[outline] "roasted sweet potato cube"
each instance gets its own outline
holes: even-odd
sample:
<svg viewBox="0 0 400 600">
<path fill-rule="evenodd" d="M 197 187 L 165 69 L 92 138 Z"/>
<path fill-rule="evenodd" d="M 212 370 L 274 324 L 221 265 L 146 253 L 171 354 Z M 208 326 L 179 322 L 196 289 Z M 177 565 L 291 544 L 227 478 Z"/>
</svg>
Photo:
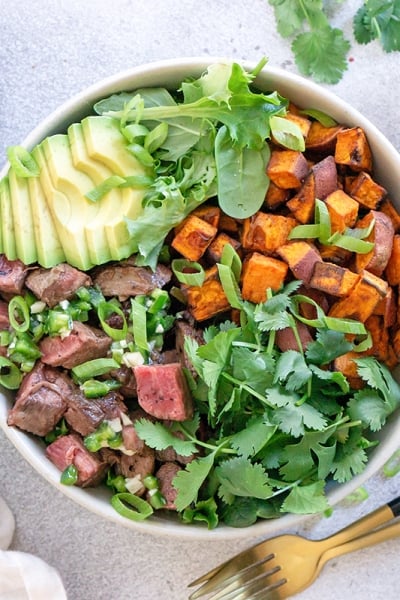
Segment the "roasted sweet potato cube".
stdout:
<svg viewBox="0 0 400 600">
<path fill-rule="evenodd" d="M 245 250 L 256 251 L 262 252 L 268 254 L 274 254 L 280 246 L 286 243 L 289 234 L 296 224 L 295 219 L 288 217 L 262 212 L 260 211 L 251 217 L 244 220 L 242 234 L 242 245 Z"/>
<path fill-rule="evenodd" d="M 327 196 L 338 188 L 338 180 L 336 163 L 333 156 L 329 155 L 322 160 L 316 163 L 311 167 L 314 174 L 315 184 L 315 197 L 321 200 L 325 199 Z"/>
<path fill-rule="evenodd" d="M 365 240 L 374 243 L 373 247 L 371 251 L 365 254 L 356 253 L 355 262 L 355 270 L 360 273 L 363 269 L 367 269 L 376 275 L 380 276 L 385 269 L 390 257 L 392 250 L 394 235 L 394 231 L 392 222 L 389 217 L 380 211 L 371 210 L 357 223 L 357 227 L 362 228 L 367 228 L 374 219 L 374 226 L 370 234 Z"/>
<path fill-rule="evenodd" d="M 400 361 L 400 328 L 398 328 L 395 332 L 392 337 L 392 347 L 398 361 Z"/>
<path fill-rule="evenodd" d="M 206 271 L 206 276 L 202 286 L 186 286 L 182 289 L 187 298 L 187 305 L 190 312 L 196 321 L 203 321 L 230 309 L 230 305 L 224 291 L 218 275 L 218 269 L 216 265 Z"/>
<path fill-rule="evenodd" d="M 322 155 L 327 154 L 332 154 L 334 151 L 338 132 L 343 129 L 343 125 L 336 125 L 328 127 L 324 126 L 318 121 L 313 121 L 305 141 L 307 151 L 314 152 Z"/>
<path fill-rule="evenodd" d="M 240 242 L 236 239 L 229 236 L 225 233 L 221 231 L 214 239 L 209 246 L 207 252 L 207 257 L 213 262 L 220 262 L 222 255 L 223 250 L 226 245 L 229 244 L 236 250 L 238 250 L 240 246 Z"/>
<path fill-rule="evenodd" d="M 238 234 L 240 226 L 240 221 L 223 213 L 222 213 L 219 220 L 219 227 L 218 225 L 219 230 L 234 235 Z"/>
<path fill-rule="evenodd" d="M 396 234 L 393 239 L 392 251 L 386 267 L 386 276 L 388 283 L 392 286 L 400 285 L 400 235 Z"/>
<path fill-rule="evenodd" d="M 396 233 L 400 233 L 400 214 L 393 205 L 390 199 L 387 196 L 382 202 L 380 206 L 380 210 L 390 218 L 393 224 L 394 229 Z"/>
<path fill-rule="evenodd" d="M 373 314 L 382 316 L 383 320 L 384 327 L 389 328 L 396 324 L 397 320 L 397 313 L 395 293 L 394 294 L 393 288 L 389 287 L 386 296 L 380 300 L 374 310 Z"/>
<path fill-rule="evenodd" d="M 366 352 L 367 355 L 373 356 L 378 360 L 385 363 L 388 357 L 389 334 L 388 330 L 384 325 L 382 317 L 375 315 L 371 315 L 365 322 L 366 329 L 371 333 L 372 345 Z"/>
<path fill-rule="evenodd" d="M 298 221 L 303 224 L 313 221 L 315 209 L 315 200 L 316 196 L 315 189 L 315 178 L 314 173 L 311 171 L 306 177 L 301 187 L 298 191 L 286 204 L 287 207 L 295 218 Z"/>
<path fill-rule="evenodd" d="M 277 254 L 287 263 L 294 276 L 305 283 L 309 283 L 311 277 L 316 263 L 322 260 L 318 250 L 311 244 L 302 240 L 293 240 L 282 246 L 277 250 Z"/>
<path fill-rule="evenodd" d="M 335 264 L 326 262 L 316 262 L 315 264 L 313 273 L 309 283 L 310 287 L 312 287 L 331 295 L 341 297 L 347 296 L 360 278 L 360 275 L 355 274 L 347 268 L 339 266 Z"/>
<path fill-rule="evenodd" d="M 337 189 L 326 197 L 325 201 L 327 206 L 331 221 L 331 228 L 333 232 L 343 232 L 348 227 L 353 227 L 356 222 L 358 215 L 359 204 L 341 189 Z"/>
<path fill-rule="evenodd" d="M 273 210 L 285 203 L 289 198 L 289 190 L 280 188 L 270 181 L 265 198 L 265 204 L 267 208 Z"/>
<path fill-rule="evenodd" d="M 348 296 L 340 299 L 333 304 L 329 312 L 329 316 L 341 318 L 347 318 L 357 320 L 364 323 L 373 312 L 379 301 L 386 295 L 388 288 L 387 282 L 367 271 L 364 271 Z"/>
<path fill-rule="evenodd" d="M 306 176 L 309 170 L 308 164 L 306 159 L 300 151 L 288 150 L 275 150 L 271 152 L 271 157 L 267 169 L 267 174 L 274 183 L 279 187 L 285 189 L 295 189 L 299 187 Z"/>
<path fill-rule="evenodd" d="M 340 130 L 337 134 L 337 138 L 335 150 L 335 162 L 341 165 L 345 165 L 356 171 L 365 171 L 370 172 L 372 169 L 372 156 L 369 144 L 364 131 L 359 127 L 354 127 Z"/>
<path fill-rule="evenodd" d="M 311 120 L 305 116 L 302 116 L 299 112 L 295 113 L 290 111 L 283 117 L 296 125 L 305 139 L 308 134 L 309 130 L 311 126 Z M 279 142 L 273 137 L 273 141 L 279 145 Z"/>
<path fill-rule="evenodd" d="M 387 193 L 386 189 L 381 186 L 373 180 L 369 173 L 363 171 L 353 180 L 348 192 L 362 207 L 369 209 L 376 209 L 385 197 L 386 197 Z"/>
<path fill-rule="evenodd" d="M 280 260 L 255 252 L 243 263 L 242 278 L 242 295 L 243 299 L 256 303 L 264 302 L 266 299 L 266 291 L 269 287 L 274 291 L 278 291 L 283 284 L 288 270 L 287 264 Z"/>
<path fill-rule="evenodd" d="M 199 260 L 203 255 L 211 242 L 217 234 L 217 228 L 197 216 L 190 215 L 183 223 L 179 230 L 174 237 L 171 243 L 173 248 L 187 259 L 195 261 Z"/>
<path fill-rule="evenodd" d="M 196 216 L 202 219 L 213 226 L 218 228 L 221 214 L 221 209 L 217 206 L 212 205 L 208 204 L 203 204 L 192 211 L 191 215 Z"/>
<path fill-rule="evenodd" d="M 353 253 L 351 251 L 332 245 L 322 245 L 321 243 L 318 247 L 322 260 L 334 263 L 343 266 L 347 265 L 350 261 L 352 257 Z"/>
<path fill-rule="evenodd" d="M 340 356 L 335 359 L 333 367 L 335 371 L 341 372 L 347 379 L 352 389 L 362 389 L 365 385 L 365 383 L 359 375 L 358 372 L 358 367 L 355 361 L 356 358 L 361 358 L 362 354 L 355 352 L 351 351 Z"/>
</svg>

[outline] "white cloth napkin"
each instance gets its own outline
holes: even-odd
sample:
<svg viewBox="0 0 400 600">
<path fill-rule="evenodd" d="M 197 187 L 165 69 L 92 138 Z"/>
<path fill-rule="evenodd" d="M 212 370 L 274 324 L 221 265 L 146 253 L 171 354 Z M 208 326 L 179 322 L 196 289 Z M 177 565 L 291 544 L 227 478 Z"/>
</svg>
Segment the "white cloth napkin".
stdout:
<svg viewBox="0 0 400 600">
<path fill-rule="evenodd" d="M 7 550 L 11 542 L 15 527 L 14 517 L 3 499 L 0 496 L 0 600 L 41 600 L 45 599 L 52 600 L 67 600 L 65 589 L 57 571 L 40 558 L 28 553 Z"/>
</svg>

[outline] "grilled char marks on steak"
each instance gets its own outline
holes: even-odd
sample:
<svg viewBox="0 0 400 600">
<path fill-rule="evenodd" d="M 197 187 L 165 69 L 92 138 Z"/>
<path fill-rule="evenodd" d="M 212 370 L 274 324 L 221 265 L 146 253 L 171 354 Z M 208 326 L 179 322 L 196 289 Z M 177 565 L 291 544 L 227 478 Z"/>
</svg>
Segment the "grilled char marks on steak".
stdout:
<svg viewBox="0 0 400 600">
<path fill-rule="evenodd" d="M 0 254 L 0 293 L 4 298 L 8 300 L 14 295 L 21 294 L 25 281 L 28 270 L 28 267 L 22 263 L 19 259 L 15 260 L 8 260 L 4 254 Z"/>
<path fill-rule="evenodd" d="M 39 345 L 40 350 L 42 353 L 42 361 L 47 364 L 54 366 L 59 366 L 67 369 L 71 369 L 76 366 L 86 361 L 106 356 L 112 341 L 103 331 L 78 321 L 74 321 L 72 330 L 66 337 L 56 336 L 43 338 Z"/>
<path fill-rule="evenodd" d="M 49 307 L 53 307 L 63 300 L 68 300 L 72 298 L 77 290 L 81 287 L 91 285 L 91 278 L 85 273 L 67 264 L 63 263 L 51 268 L 38 268 L 31 271 L 26 278 L 25 285 L 34 293 L 36 297 L 45 302 Z"/>
<path fill-rule="evenodd" d="M 45 365 L 39 361 L 30 373 L 25 376 L 16 396 L 16 401 L 13 407 L 9 412 L 7 421 L 9 426 L 14 426 L 40 436 L 44 436 L 52 430 L 64 414 L 67 407 L 67 400 L 73 392 L 74 385 L 68 376 L 51 367 Z"/>
<path fill-rule="evenodd" d="M 93 281 L 100 289 L 105 297 L 117 296 L 122 301 L 132 296 L 147 294 L 157 288 L 161 288 L 169 282 L 172 276 L 171 270 L 166 266 L 159 264 L 154 272 L 149 267 L 138 267 L 133 265 L 128 261 L 116 264 L 97 269 L 93 276 Z"/>
<path fill-rule="evenodd" d="M 138 403 L 147 413 L 159 419 L 177 421 L 184 421 L 193 417 L 193 403 L 189 388 L 184 374 L 182 365 L 179 363 L 141 365 L 134 367 L 134 372 L 137 385 Z"/>
<path fill-rule="evenodd" d="M 52 443 L 46 449 L 46 455 L 55 465 L 60 471 L 64 471 L 68 466 L 73 465 L 77 468 L 78 478 L 76 485 L 83 487 L 96 486 L 104 479 L 108 467 L 107 463 L 101 460 L 98 454 L 89 452 L 85 447 L 80 437 L 76 434 L 70 434 L 60 437 Z"/>
<path fill-rule="evenodd" d="M 83 436 L 85 436 L 95 431 L 104 420 L 110 420 L 120 417 L 121 413 L 127 413 L 127 408 L 120 393 L 114 392 L 110 392 L 103 397 L 95 399 L 87 399 L 79 388 L 75 387 L 74 392 L 67 398 L 67 409 L 64 416 L 66 421 L 71 428 Z"/>
</svg>

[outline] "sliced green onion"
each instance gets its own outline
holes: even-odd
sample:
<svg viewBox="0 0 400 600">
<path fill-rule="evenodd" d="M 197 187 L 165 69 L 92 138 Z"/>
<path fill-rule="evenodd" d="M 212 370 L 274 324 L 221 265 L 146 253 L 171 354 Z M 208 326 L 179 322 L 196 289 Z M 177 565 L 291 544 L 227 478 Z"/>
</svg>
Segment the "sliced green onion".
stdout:
<svg viewBox="0 0 400 600">
<path fill-rule="evenodd" d="M 149 503 L 136 495 L 126 492 L 118 493 L 112 496 L 111 503 L 114 509 L 122 516 L 134 521 L 143 521 L 153 514 L 153 509 Z"/>
<path fill-rule="evenodd" d="M 18 177 L 26 178 L 39 176 L 40 170 L 36 162 L 32 156 L 31 153 L 21 146 L 12 146 L 7 148 L 7 156 L 11 166 Z"/>
<path fill-rule="evenodd" d="M 274 115 L 270 117 L 271 133 L 277 142 L 289 149 L 303 152 L 305 149 L 305 142 L 304 137 L 298 125 L 292 121 L 283 117 Z"/>
<path fill-rule="evenodd" d="M 319 237 L 319 241 L 323 244 L 329 243 L 328 241 L 331 235 L 331 221 L 329 212 L 326 203 L 316 198 L 315 205 L 315 222 L 319 224 L 320 230 Z"/>
<path fill-rule="evenodd" d="M 144 142 L 144 148 L 151 154 L 161 147 L 167 138 L 168 134 L 168 124 L 165 122 L 161 122 L 152 130 L 146 135 Z"/>
<path fill-rule="evenodd" d="M 145 476 L 142 480 L 143 485 L 149 490 L 156 489 L 160 488 L 159 487 L 159 481 L 154 475 L 150 474 Z"/>
<path fill-rule="evenodd" d="M 327 241 L 327 245 L 334 245 L 342 248 L 346 250 L 360 254 L 366 254 L 370 252 L 374 247 L 374 243 L 370 242 L 360 239 L 354 237 L 350 235 L 342 234 L 335 232 Z"/>
<path fill-rule="evenodd" d="M 229 302 L 232 307 L 237 309 L 241 309 L 243 305 L 239 287 L 233 272 L 231 268 L 225 265 L 218 263 L 217 266 L 220 280 L 225 294 Z"/>
<path fill-rule="evenodd" d="M 118 381 L 114 380 L 109 380 L 101 381 L 94 379 L 89 379 L 80 385 L 80 388 L 83 392 L 86 398 L 96 398 L 103 397 L 113 390 L 120 389 L 121 385 Z"/>
<path fill-rule="evenodd" d="M 22 296 L 14 296 L 10 301 L 8 307 L 8 312 L 10 324 L 16 332 L 25 332 L 29 329 L 30 321 L 30 313 L 29 308 L 25 300 Z"/>
<path fill-rule="evenodd" d="M 117 492 L 126 492 L 126 487 L 125 478 L 121 475 L 116 475 L 112 474 L 110 470 L 109 470 L 107 474 L 106 485 L 111 488 L 112 488 Z"/>
<path fill-rule="evenodd" d="M 106 334 L 114 340 L 121 340 L 126 337 L 128 328 L 125 316 L 123 310 L 112 301 L 103 301 L 98 305 L 97 310 L 97 314 L 100 321 L 103 329 Z M 107 319 L 113 315 L 118 315 L 122 320 L 123 328 L 113 328 L 107 323 Z"/>
<path fill-rule="evenodd" d="M 85 194 L 85 197 L 92 202 L 97 202 L 113 189 L 118 188 L 125 181 L 121 176 L 113 175 L 104 180 L 103 182 Z"/>
<path fill-rule="evenodd" d="M 132 327 L 135 343 L 137 347 L 148 352 L 149 348 L 147 336 L 147 322 L 146 307 L 141 303 L 139 298 L 137 297 L 131 300 L 131 313 Z"/>
<path fill-rule="evenodd" d="M 383 470 L 384 475 L 387 477 L 392 477 L 396 475 L 400 472 L 400 449 L 394 452 L 394 453 L 384 465 Z"/>
<path fill-rule="evenodd" d="M 156 314 L 161 311 L 169 308 L 170 302 L 169 294 L 166 290 L 162 290 L 158 288 L 151 292 L 150 297 L 152 299 L 152 303 L 147 309 L 149 314 Z"/>
<path fill-rule="evenodd" d="M 372 336 L 370 332 L 368 331 L 366 336 L 359 342 L 353 342 L 353 350 L 356 352 L 364 352 L 371 348 L 373 343 L 372 340 Z"/>
<path fill-rule="evenodd" d="M 37 346 L 33 341 L 28 333 L 25 332 L 18 335 L 9 346 L 9 352 L 10 356 L 14 362 L 22 363 L 26 361 L 34 361 L 41 356 L 41 352 Z"/>
<path fill-rule="evenodd" d="M 154 160 L 152 156 L 144 147 L 139 144 L 135 143 L 131 143 L 126 147 L 128 151 L 132 153 L 142 165 L 149 167 L 153 166 Z"/>
<path fill-rule="evenodd" d="M 317 109 L 309 109 L 305 109 L 299 110 L 300 114 L 309 116 L 320 122 L 324 127 L 332 127 L 338 124 L 332 117 L 321 111 Z"/>
<path fill-rule="evenodd" d="M 44 325 L 46 333 L 50 335 L 58 335 L 67 334 L 71 331 L 73 327 L 73 323 L 71 315 L 67 312 L 57 309 L 48 311 L 46 316 Z"/>
<path fill-rule="evenodd" d="M 78 471 L 75 465 L 71 464 L 63 471 L 60 478 L 60 482 L 64 485 L 72 486 L 73 485 L 77 482 L 78 478 Z"/>
<path fill-rule="evenodd" d="M 151 506 L 156 510 L 161 509 L 166 505 L 166 501 L 165 497 L 161 494 L 160 490 L 152 489 L 148 491 L 148 500 Z"/>
<path fill-rule="evenodd" d="M 319 238 L 320 234 L 320 224 L 305 224 L 303 225 L 299 225 L 294 227 L 290 232 L 288 236 L 288 240 L 295 239 L 315 239 Z"/>
<path fill-rule="evenodd" d="M 73 367 L 71 371 L 76 380 L 82 383 L 87 380 L 103 374 L 107 373 L 111 370 L 119 368 L 119 364 L 114 359 L 110 358 L 100 358 L 96 359 L 90 360 Z"/>
<path fill-rule="evenodd" d="M 125 178 L 123 182 L 120 186 L 122 188 L 126 188 L 130 187 L 135 188 L 145 188 L 149 187 L 153 184 L 154 180 L 152 177 L 144 175 L 132 175 L 134 176 L 129 176 Z"/>
<path fill-rule="evenodd" d="M 237 282 L 238 280 L 239 282 L 242 269 L 242 262 L 239 255 L 231 244 L 227 243 L 223 248 L 221 258 L 221 264 L 230 267 L 234 276 Z"/>
<path fill-rule="evenodd" d="M 323 310 L 315 301 L 308 297 L 298 294 L 293 296 L 294 303 L 294 307 L 292 310 L 293 315 L 301 322 L 312 327 L 325 327 L 332 330 L 347 334 L 360 335 L 367 335 L 367 331 L 363 323 L 351 319 L 339 318 L 326 316 Z M 298 310 L 298 305 L 303 302 L 306 302 L 313 305 L 317 312 L 317 319 L 307 319 L 300 314 Z"/>
<path fill-rule="evenodd" d="M 197 262 L 186 259 L 174 259 L 171 264 L 172 271 L 180 283 L 191 286 L 197 286 L 199 287 L 203 285 L 205 278 L 205 272 L 202 266 Z"/>
<path fill-rule="evenodd" d="M 4 386 L 5 388 L 13 390 L 14 389 L 18 389 L 21 383 L 23 375 L 15 364 L 11 361 L 5 357 L 0 356 L 0 384 Z"/>
<path fill-rule="evenodd" d="M 12 338 L 11 333 L 11 332 L 7 330 L 3 330 L 1 331 L 0 332 L 0 346 L 7 347 L 10 343 Z"/>
<path fill-rule="evenodd" d="M 123 132 L 124 136 L 132 143 L 136 138 L 143 138 L 149 133 L 149 129 L 143 125 L 136 123 L 131 123 L 133 124 L 126 125 Z"/>
<path fill-rule="evenodd" d="M 363 323 L 351 319 L 337 318 L 325 316 L 324 320 L 326 327 L 332 330 L 347 334 L 360 335 L 364 335 L 368 333 Z"/>
</svg>

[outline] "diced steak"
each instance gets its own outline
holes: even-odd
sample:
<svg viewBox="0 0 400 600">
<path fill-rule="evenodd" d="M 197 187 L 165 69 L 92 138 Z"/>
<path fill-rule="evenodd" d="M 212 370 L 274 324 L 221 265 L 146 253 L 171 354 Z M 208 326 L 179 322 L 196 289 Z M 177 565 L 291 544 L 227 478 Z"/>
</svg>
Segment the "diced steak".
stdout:
<svg viewBox="0 0 400 600">
<path fill-rule="evenodd" d="M 0 330 L 3 330 L 8 329 L 10 324 L 9 319 L 8 307 L 8 303 L 0 300 Z"/>
<path fill-rule="evenodd" d="M 183 421 L 189 419 L 193 416 L 193 403 L 189 388 L 184 374 L 182 365 L 179 363 L 169 363 L 171 364 L 137 365 L 134 370 L 137 386 L 138 402 L 145 412 L 159 419 L 178 421 Z"/>
<path fill-rule="evenodd" d="M 124 397 L 129 398 L 136 397 L 136 382 L 132 368 L 122 364 L 118 369 L 114 369 L 110 371 L 109 376 L 117 381 L 121 384 L 120 391 Z"/>
<path fill-rule="evenodd" d="M 100 358 L 106 356 L 108 350 L 113 340 L 101 330 L 80 322 L 74 321 L 72 330 L 66 337 L 56 336 L 43 338 L 39 345 L 40 350 L 42 353 L 42 361 L 53 366 L 60 366 L 67 369 L 71 369 L 77 365 L 92 359 Z"/>
<path fill-rule="evenodd" d="M 72 298 L 77 290 L 81 287 L 91 285 L 91 278 L 85 273 L 67 264 L 63 263 L 51 268 L 38 268 L 31 271 L 28 275 L 25 281 L 25 285 L 33 292 L 35 296 L 46 303 L 49 307 L 53 307 L 58 304 L 61 300 L 68 300 Z"/>
<path fill-rule="evenodd" d="M 175 463 L 171 462 L 166 462 L 156 471 L 155 475 L 159 482 L 159 488 L 160 492 L 165 499 L 167 503 L 162 507 L 165 509 L 172 510 L 176 510 L 175 499 L 176 501 L 177 491 L 173 485 L 173 479 L 181 469 L 181 467 Z"/>
<path fill-rule="evenodd" d="M 128 262 L 124 262 L 98 269 L 93 276 L 93 281 L 100 289 L 105 297 L 116 296 L 122 301 L 132 296 L 149 293 L 156 288 L 161 288 L 170 281 L 172 274 L 170 269 L 164 265 L 158 264 L 154 273 L 150 268 L 133 266 Z"/>
<path fill-rule="evenodd" d="M 156 459 L 160 462 L 177 462 L 181 464 L 185 465 L 191 462 L 195 458 L 195 454 L 191 454 L 188 456 L 181 455 L 176 452 L 172 445 L 162 450 L 156 450 Z M 184 439 L 184 434 L 178 430 L 177 432 L 173 432 L 174 436 L 180 439 Z"/>
<path fill-rule="evenodd" d="M 121 413 L 127 412 L 127 408 L 123 402 L 122 396 L 115 392 L 111 392 L 104 397 L 93 399 L 86 398 L 79 388 L 75 388 L 75 391 L 67 398 L 67 409 L 64 416 L 66 421 L 72 429 L 85 436 L 95 431 L 102 421 L 109 420 L 120 417 Z"/>
<path fill-rule="evenodd" d="M 16 401 L 9 413 L 7 421 L 9 426 L 14 426 L 40 436 L 44 436 L 52 430 L 63 415 L 67 407 L 67 400 L 71 394 L 74 387 L 72 380 L 66 375 L 53 368 L 38 362 L 32 371 L 25 376 L 16 396 Z"/>
<path fill-rule="evenodd" d="M 20 294 L 24 285 L 25 279 L 29 268 L 19 260 L 8 260 L 4 254 L 0 254 L 0 293 L 7 299 L 13 295 Z"/>
<path fill-rule="evenodd" d="M 194 374 L 194 369 L 184 349 L 185 338 L 188 337 L 193 339 L 200 345 L 204 343 L 203 333 L 202 330 L 196 328 L 189 322 L 178 318 L 175 322 L 175 345 L 181 363 Z"/>
<path fill-rule="evenodd" d="M 70 434 L 59 437 L 46 448 L 46 455 L 56 466 L 60 471 L 64 471 L 68 466 L 73 465 L 77 468 L 78 478 L 76 485 L 83 487 L 96 486 L 103 480 L 108 467 L 107 463 L 101 460 L 97 454 L 89 452 L 85 447 L 80 437 L 76 434 Z"/>
</svg>

